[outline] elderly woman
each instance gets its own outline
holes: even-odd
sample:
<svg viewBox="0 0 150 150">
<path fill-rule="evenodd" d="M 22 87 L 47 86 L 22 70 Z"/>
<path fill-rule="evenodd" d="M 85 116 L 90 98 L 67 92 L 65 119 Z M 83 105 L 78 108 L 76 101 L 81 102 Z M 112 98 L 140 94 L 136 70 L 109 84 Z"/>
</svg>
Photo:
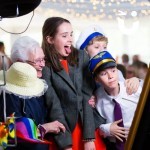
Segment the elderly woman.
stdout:
<svg viewBox="0 0 150 150">
<path fill-rule="evenodd" d="M 13 91 L 6 90 L 6 100 L 7 98 L 6 105 L 6 113 L 8 117 L 11 113 L 15 112 L 15 117 L 25 117 L 33 119 L 36 125 L 44 132 L 43 137 L 45 133 L 54 133 L 56 134 L 61 131 L 65 132 L 65 128 L 64 125 L 56 120 L 52 122 L 48 123 L 47 122 L 46 117 L 47 113 L 47 109 L 46 109 L 43 95 L 47 88 L 47 86 L 45 82 L 39 78 L 41 75 L 42 68 L 45 66 L 44 55 L 42 50 L 38 43 L 33 39 L 29 37 L 25 36 L 16 40 L 12 48 L 11 55 L 11 57 L 13 64 L 10 68 L 6 74 L 6 86 L 10 82 L 14 84 L 19 86 L 19 88 L 24 87 L 22 91 L 22 93 L 17 93 Z M 49 146 L 44 144 L 33 143 L 29 143 L 29 141 L 27 144 L 19 142 L 17 146 L 18 147 L 6 148 L 9 149 L 21 150 L 26 149 L 43 150 L 47 150 Z M 0 118 L 2 122 L 3 118 L 3 97 L 1 93 L 0 100 L 0 111 L 1 113 Z M 41 84 L 40 84 L 33 82 L 33 79 L 41 82 Z M 34 93 L 36 91 L 36 87 L 40 89 L 40 92 Z M 26 88 L 30 88 L 31 89 L 27 91 Z M 12 73 L 13 74 L 9 75 L 9 73 Z M 13 70 L 16 72 L 12 72 Z M 33 78 L 33 74 L 34 74 L 34 78 Z M 2 81 L 2 76 L 1 79 Z"/>
</svg>

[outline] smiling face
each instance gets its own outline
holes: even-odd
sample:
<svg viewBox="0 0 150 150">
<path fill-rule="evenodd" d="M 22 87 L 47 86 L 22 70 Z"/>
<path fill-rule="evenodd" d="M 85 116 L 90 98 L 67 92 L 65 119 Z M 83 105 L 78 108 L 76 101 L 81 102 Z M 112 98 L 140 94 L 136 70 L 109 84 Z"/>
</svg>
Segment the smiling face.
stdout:
<svg viewBox="0 0 150 150">
<path fill-rule="evenodd" d="M 104 70 L 99 72 L 96 76 L 95 78 L 96 82 L 101 83 L 103 86 L 107 91 L 111 91 L 111 90 L 113 91 L 117 86 L 118 88 L 118 71 L 116 67 L 109 67 L 111 68 L 104 69 Z"/>
<path fill-rule="evenodd" d="M 73 40 L 73 32 L 71 24 L 66 22 L 64 22 L 57 28 L 57 32 L 55 36 L 53 37 L 55 38 L 49 37 L 47 39 L 48 43 L 53 44 L 53 45 L 58 53 L 59 53 L 62 58 L 69 56 L 69 55 L 71 52 L 71 47 Z"/>
</svg>

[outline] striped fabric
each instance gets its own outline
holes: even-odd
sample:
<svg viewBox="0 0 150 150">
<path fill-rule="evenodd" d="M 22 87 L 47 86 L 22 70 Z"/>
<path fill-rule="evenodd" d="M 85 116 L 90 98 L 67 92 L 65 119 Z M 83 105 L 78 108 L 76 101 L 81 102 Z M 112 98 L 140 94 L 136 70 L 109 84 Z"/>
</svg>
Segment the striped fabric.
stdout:
<svg viewBox="0 0 150 150">
<path fill-rule="evenodd" d="M 45 140 L 41 140 L 38 136 L 37 127 L 33 120 L 29 118 L 23 117 L 20 118 L 17 118 L 16 121 L 16 133 L 17 137 L 21 139 L 29 142 L 40 143 L 46 144 L 50 144 L 51 143 Z"/>
</svg>

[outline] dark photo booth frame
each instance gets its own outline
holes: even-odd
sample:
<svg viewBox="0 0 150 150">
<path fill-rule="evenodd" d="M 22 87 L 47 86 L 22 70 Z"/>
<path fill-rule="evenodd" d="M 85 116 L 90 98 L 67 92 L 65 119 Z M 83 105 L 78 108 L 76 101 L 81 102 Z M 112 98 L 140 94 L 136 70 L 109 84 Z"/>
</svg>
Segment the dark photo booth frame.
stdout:
<svg viewBox="0 0 150 150">
<path fill-rule="evenodd" d="M 22 16 L 27 14 L 34 10 L 41 2 L 41 0 L 0 0 L 0 19 L 5 18 L 10 18 Z"/>
<path fill-rule="evenodd" d="M 150 148 L 150 66 L 149 68 L 146 77 L 144 81 L 144 83 L 142 91 L 140 97 L 133 120 L 130 130 L 128 138 L 126 143 L 125 150 L 144 150 L 148 148 L 146 147 Z"/>
</svg>

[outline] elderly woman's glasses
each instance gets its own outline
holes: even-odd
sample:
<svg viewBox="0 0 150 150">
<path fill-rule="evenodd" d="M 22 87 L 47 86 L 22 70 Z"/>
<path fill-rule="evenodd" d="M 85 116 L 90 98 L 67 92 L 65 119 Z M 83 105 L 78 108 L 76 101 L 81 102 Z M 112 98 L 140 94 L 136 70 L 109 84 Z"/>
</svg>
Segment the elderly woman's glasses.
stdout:
<svg viewBox="0 0 150 150">
<path fill-rule="evenodd" d="M 33 61 L 27 60 L 28 63 L 31 63 L 37 65 L 38 64 L 45 63 L 45 62 L 44 58 L 39 58 L 41 59 L 36 59 Z"/>
</svg>

